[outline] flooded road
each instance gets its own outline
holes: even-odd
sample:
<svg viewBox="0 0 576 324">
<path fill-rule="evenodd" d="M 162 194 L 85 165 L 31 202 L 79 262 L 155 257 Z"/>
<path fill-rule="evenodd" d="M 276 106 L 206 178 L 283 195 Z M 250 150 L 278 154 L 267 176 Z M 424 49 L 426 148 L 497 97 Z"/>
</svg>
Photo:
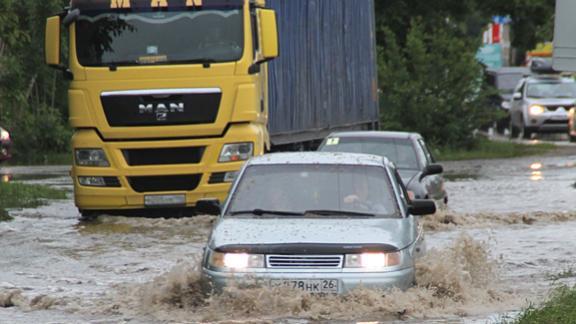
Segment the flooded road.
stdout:
<svg viewBox="0 0 576 324">
<path fill-rule="evenodd" d="M 301 323 L 310 320 L 369 321 L 398 321 L 417 324 L 425 320 L 434 323 L 475 323 L 498 322 L 507 314 L 512 314 L 532 301 L 538 302 L 556 283 L 576 283 L 576 266 L 573 262 L 576 245 L 572 234 L 576 227 L 576 209 L 570 199 L 576 191 L 576 151 L 549 156 L 503 160 L 444 163 L 449 180 L 445 186 L 450 195 L 449 210 L 424 220 L 430 252 L 418 265 L 418 286 L 406 292 L 379 293 L 363 289 L 350 296 L 321 298 L 294 293 L 280 293 L 271 289 L 233 290 L 206 301 L 199 294 L 198 259 L 214 218 L 205 216 L 183 219 L 153 219 L 114 217 L 101 217 L 94 223 L 80 223 L 72 199 L 55 202 L 37 209 L 11 210 L 12 221 L 0 223 L 0 323 L 56 323 L 181 322 L 251 320 L 274 322 Z M 10 175 L 12 181 L 42 184 L 72 190 L 67 167 L 34 168 L 19 167 L 0 170 L 1 175 Z"/>
</svg>

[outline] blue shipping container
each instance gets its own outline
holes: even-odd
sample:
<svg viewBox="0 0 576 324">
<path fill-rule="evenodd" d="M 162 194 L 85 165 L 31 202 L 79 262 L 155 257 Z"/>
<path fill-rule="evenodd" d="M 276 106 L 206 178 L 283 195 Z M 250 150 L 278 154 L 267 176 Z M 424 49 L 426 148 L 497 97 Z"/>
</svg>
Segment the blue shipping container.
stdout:
<svg viewBox="0 0 576 324">
<path fill-rule="evenodd" d="M 269 64 L 270 116 L 270 132 L 273 144 L 278 145 L 321 139 L 333 130 L 352 129 L 369 129 L 375 126 L 379 120 L 375 34 L 374 0 L 268 0 L 266 4 L 277 12 L 280 43 L 280 57 Z"/>
</svg>

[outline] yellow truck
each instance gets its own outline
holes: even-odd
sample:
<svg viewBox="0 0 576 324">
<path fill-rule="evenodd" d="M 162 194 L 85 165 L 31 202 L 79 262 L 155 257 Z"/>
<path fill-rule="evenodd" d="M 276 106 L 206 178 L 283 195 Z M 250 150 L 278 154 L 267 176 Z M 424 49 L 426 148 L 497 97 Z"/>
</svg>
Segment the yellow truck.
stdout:
<svg viewBox="0 0 576 324">
<path fill-rule="evenodd" d="M 324 44 L 309 44 L 304 40 L 286 45 L 297 51 L 308 46 L 321 51 L 313 55 L 304 54 L 306 61 L 294 54 L 295 61 L 275 68 L 273 83 L 269 79 L 269 62 L 279 55 L 277 10 L 267 8 L 264 0 L 72 0 L 63 13 L 46 19 L 45 57 L 47 64 L 61 70 L 70 80 L 69 95 L 69 121 L 75 131 L 72 141 L 74 164 L 71 173 L 74 181 L 75 203 L 83 216 L 88 217 L 102 213 L 118 213 L 149 208 L 193 208 L 198 201 L 212 199 L 224 201 L 236 173 L 248 158 L 262 154 L 274 144 L 279 147 L 304 142 L 312 142 L 333 129 L 351 128 L 374 128 L 378 120 L 378 111 L 373 36 L 373 13 L 367 12 L 368 21 L 353 20 L 352 25 L 364 24 L 369 45 L 361 51 L 348 49 L 354 40 L 349 33 L 335 38 L 322 37 Z M 275 88 L 275 109 L 309 111 L 330 114 L 330 118 L 320 114 L 286 117 L 279 112 L 278 137 L 269 132 L 269 88 Z M 288 17 L 298 10 L 309 10 L 314 3 L 298 0 L 282 1 L 271 2 Z M 344 54 L 351 62 L 334 75 L 332 63 L 320 64 L 319 70 L 311 68 L 311 57 L 319 60 L 340 59 Z M 297 89 L 297 84 L 321 75 L 334 80 L 315 82 L 335 85 L 305 84 L 313 91 L 307 94 L 286 92 L 286 88 Z M 320 99 L 327 88 L 335 99 L 351 91 L 349 96 L 357 102 L 311 102 Z M 67 64 L 62 58 L 62 29 L 67 29 Z M 293 103 L 294 107 L 280 107 L 295 97 L 309 98 L 307 103 Z M 279 79 L 300 76 L 296 84 L 282 87 Z M 358 72 L 370 77 L 358 79 L 350 69 L 359 64 L 366 66 Z M 294 22 L 284 19 L 285 28 L 298 27 L 304 21 Z M 317 19 L 303 15 L 311 29 Z M 337 47 L 325 45 L 349 37 Z M 373 0 L 362 1 L 367 4 L 373 11 Z M 299 125 L 294 124 L 297 118 L 303 119 Z M 340 19 L 352 19 L 349 13 Z M 334 2 L 322 0 L 323 6 Z M 285 42 L 294 40 L 289 34 Z"/>
</svg>

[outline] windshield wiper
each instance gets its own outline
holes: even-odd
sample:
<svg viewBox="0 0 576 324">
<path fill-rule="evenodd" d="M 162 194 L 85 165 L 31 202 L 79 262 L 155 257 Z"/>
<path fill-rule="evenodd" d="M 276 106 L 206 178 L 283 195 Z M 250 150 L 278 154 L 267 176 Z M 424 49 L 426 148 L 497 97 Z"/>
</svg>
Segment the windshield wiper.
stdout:
<svg viewBox="0 0 576 324">
<path fill-rule="evenodd" d="M 252 209 L 254 210 L 234 211 L 229 214 L 233 216 L 235 215 L 252 214 L 252 215 L 261 216 L 265 214 L 284 216 L 304 216 L 304 213 L 298 212 L 284 211 L 272 210 L 256 209 Z"/>
<path fill-rule="evenodd" d="M 215 59 L 211 58 L 191 58 L 193 59 L 177 60 L 171 61 L 171 64 L 203 64 L 204 67 L 207 68 L 213 63 L 219 62 Z"/>
<path fill-rule="evenodd" d="M 358 216 L 375 217 L 376 215 L 372 213 L 367 213 L 351 211 L 339 210 L 308 210 L 303 214 L 310 214 L 324 216 Z"/>
</svg>

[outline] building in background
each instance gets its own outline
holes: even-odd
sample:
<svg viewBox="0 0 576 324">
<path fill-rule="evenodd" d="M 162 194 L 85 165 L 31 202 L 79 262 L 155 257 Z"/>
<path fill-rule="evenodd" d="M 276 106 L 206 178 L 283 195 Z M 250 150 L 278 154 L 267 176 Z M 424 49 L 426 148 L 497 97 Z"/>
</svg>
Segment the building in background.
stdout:
<svg viewBox="0 0 576 324">
<path fill-rule="evenodd" d="M 510 25 L 511 19 L 507 16 L 494 16 L 492 23 L 489 24 L 483 35 L 483 45 L 479 50 L 476 57 L 481 62 L 488 68 L 492 68 L 495 69 L 510 65 L 511 50 L 510 33 Z"/>
</svg>

